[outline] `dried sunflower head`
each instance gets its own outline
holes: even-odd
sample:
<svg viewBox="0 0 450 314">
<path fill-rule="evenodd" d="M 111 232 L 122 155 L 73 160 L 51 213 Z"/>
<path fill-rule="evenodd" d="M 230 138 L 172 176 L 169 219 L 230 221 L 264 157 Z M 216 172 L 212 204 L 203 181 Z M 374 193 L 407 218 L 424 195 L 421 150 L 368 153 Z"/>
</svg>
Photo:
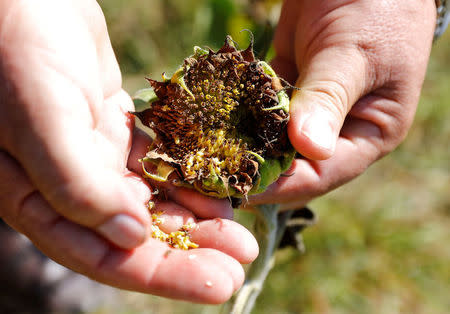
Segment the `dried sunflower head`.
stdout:
<svg viewBox="0 0 450 314">
<path fill-rule="evenodd" d="M 149 78 L 152 89 L 140 91 L 134 99 L 148 103 L 149 108 L 136 114 L 143 124 L 151 128 L 156 136 L 152 146 L 143 161 L 145 173 L 151 179 L 165 181 L 175 176 L 177 182 L 194 188 L 204 194 L 218 198 L 239 197 L 262 192 L 284 172 L 288 169 L 294 157 L 295 153 L 289 142 L 286 129 L 289 118 L 289 98 L 272 68 L 267 63 L 255 59 L 252 42 L 246 50 L 237 50 L 231 37 L 227 36 L 224 45 L 216 52 L 195 47 L 193 55 L 185 59 L 183 64 L 170 79 L 163 75 L 162 83 Z M 145 165 L 146 161 L 155 164 L 154 170 L 147 171 Z"/>
</svg>

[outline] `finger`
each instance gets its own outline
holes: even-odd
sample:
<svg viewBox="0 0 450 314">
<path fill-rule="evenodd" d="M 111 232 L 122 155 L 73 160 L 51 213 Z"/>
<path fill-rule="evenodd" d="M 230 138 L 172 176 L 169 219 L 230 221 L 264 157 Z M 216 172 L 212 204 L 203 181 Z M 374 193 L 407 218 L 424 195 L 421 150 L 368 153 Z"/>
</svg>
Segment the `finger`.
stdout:
<svg viewBox="0 0 450 314">
<path fill-rule="evenodd" d="M 258 255 L 259 251 L 257 242 L 253 235 L 245 228 L 239 224 L 231 220 L 218 218 L 211 220 L 205 220 L 198 223 L 198 228 L 195 228 L 190 234 L 192 241 L 199 244 L 201 248 L 212 248 L 225 253 L 239 261 L 241 263 L 248 264 L 254 261 Z"/>
<path fill-rule="evenodd" d="M 203 249 L 184 251 L 169 249 L 166 244 L 151 238 L 143 245 L 133 251 L 125 252 L 111 245 L 101 237 L 91 230 L 75 224 L 54 212 L 49 204 L 39 193 L 35 193 L 17 163 L 1 153 L 0 158 L 1 182 L 7 179 L 14 188 L 7 190 L 3 184 L 0 190 L 0 206 L 2 217 L 14 228 L 22 231 L 47 255 L 62 264 L 101 282 L 121 288 L 128 289 L 196 302 L 211 303 L 220 303 L 226 301 L 242 284 L 244 277 L 243 269 L 237 261 L 225 254 L 212 249 Z"/>
<path fill-rule="evenodd" d="M 267 203 L 276 198 L 278 202 L 282 204 L 283 209 L 290 209 L 305 205 L 308 201 L 333 189 L 349 181 L 361 173 L 371 164 L 382 156 L 386 151 L 382 148 L 384 144 L 379 127 L 370 122 L 358 119 L 349 119 L 346 123 L 342 130 L 343 137 L 338 138 L 335 154 L 331 158 L 321 161 L 315 161 L 304 159 L 296 159 L 289 171 L 290 176 L 282 177 L 276 182 L 269 187 L 267 191 L 262 194 L 249 197 L 250 204 L 256 204 Z"/>
<path fill-rule="evenodd" d="M 274 69 L 278 76 L 284 79 L 290 83 L 290 84 L 295 85 L 296 81 L 298 77 L 298 72 L 296 66 L 296 65 L 291 59 L 287 59 L 283 57 L 278 55 L 271 61 L 271 65 L 273 69 Z"/>
<path fill-rule="evenodd" d="M 233 210 L 231 203 L 228 199 L 217 199 L 203 195 L 196 191 L 192 189 L 186 188 L 177 188 L 169 187 L 167 190 L 167 194 L 170 199 L 181 205 L 194 213 L 197 217 L 205 219 L 216 218 L 233 219 Z"/>
<path fill-rule="evenodd" d="M 125 168 L 126 162 L 124 157 L 128 154 L 119 148 L 128 144 L 114 143 L 105 135 L 80 125 L 76 126 L 77 120 L 66 116 L 59 116 L 60 122 L 55 123 L 52 127 L 38 131 L 42 135 L 37 138 L 36 134 L 23 131 L 28 137 L 26 142 L 35 139 L 35 145 L 17 146 L 15 157 L 19 159 L 33 183 L 43 194 L 57 212 L 76 223 L 92 228 L 122 248 L 132 248 L 143 242 L 148 232 L 147 228 L 150 219 L 147 210 L 146 205 L 150 197 L 150 190 L 145 181 Z M 123 129 L 126 124 L 126 118 L 124 115 L 116 127 Z M 33 156 L 32 163 L 28 156 Z M 60 131 L 55 132 L 54 128 Z"/>
<path fill-rule="evenodd" d="M 102 88 L 104 97 L 107 98 L 116 93 L 116 91 L 122 88 L 122 78 L 117 60 L 109 36 L 106 21 L 100 5 L 96 2 L 91 2 L 87 5 L 83 4 L 76 6 L 80 13 L 83 17 L 91 33 L 96 44 L 97 56 L 99 67 L 99 78 Z"/>
<path fill-rule="evenodd" d="M 32 184 L 26 176 L 25 172 L 15 160 L 4 151 L 0 151 L 0 206 L 0 216 L 4 218 L 12 226 L 18 231 L 23 232 L 22 225 L 22 213 L 23 209 L 31 204 L 45 202 L 41 194 Z M 130 223 L 119 216 L 116 220 L 119 220 L 119 228 L 116 228 L 115 234 L 111 236 L 118 240 L 115 242 L 119 244 L 124 244 L 135 241 L 135 235 L 129 231 L 135 226 L 126 225 Z M 49 206 L 40 206 L 47 209 L 41 211 L 39 215 L 33 216 L 36 221 L 43 220 L 43 223 L 60 218 L 60 216 Z M 136 190 L 141 189 L 143 183 L 139 182 L 141 178 L 130 175 L 127 179 L 129 183 L 129 187 Z"/>
<path fill-rule="evenodd" d="M 192 189 L 176 187 L 168 183 L 151 182 L 156 185 L 162 190 L 161 193 L 165 193 L 170 199 L 194 213 L 197 217 L 206 219 L 218 217 L 228 219 L 232 219 L 233 215 L 233 209 L 229 200 L 227 199 L 217 199 L 203 195 Z M 146 154 L 151 143 L 150 138 L 143 131 L 136 129 L 134 132 L 133 144 L 128 163 L 128 167 L 134 171 L 143 175 L 142 166 L 138 160 Z"/>
<path fill-rule="evenodd" d="M 297 30 L 297 25 L 299 22 L 300 13 L 302 12 L 302 2 L 295 0 L 284 0 L 283 3 L 280 14 L 279 20 L 274 37 L 274 44 L 277 53 L 277 57 L 281 56 L 288 60 L 293 60 L 296 52 L 295 42 Z M 296 71 L 296 65 L 292 68 Z"/>
<path fill-rule="evenodd" d="M 168 297 L 203 303 L 221 303 L 228 299 L 242 284 L 244 276 L 242 268 L 238 262 L 227 255 L 215 250 L 201 249 L 189 251 L 182 251 L 168 248 L 166 244 L 154 239 L 150 239 L 143 245 L 132 251 L 127 252 L 110 245 L 104 240 L 89 229 L 76 225 L 60 216 L 47 219 L 35 219 L 46 215 L 50 210 L 48 204 L 41 197 L 37 197 L 22 209 L 21 225 L 27 236 L 47 255 L 56 261 L 95 280 L 121 288 Z"/>
<path fill-rule="evenodd" d="M 23 171 L 20 166 L 7 152 L 0 149 L 0 217 L 11 222 L 17 220 L 19 215 L 19 208 L 21 207 L 24 200 L 36 193 L 36 189 L 27 178 L 23 175 Z M 15 229 L 21 231 L 17 223 L 15 225 Z"/>
<path fill-rule="evenodd" d="M 247 264 L 252 262 L 258 256 L 258 245 L 252 234 L 245 228 L 239 224 L 231 220 L 218 218 L 210 220 L 205 220 L 197 222 L 192 213 L 184 208 L 171 202 L 157 202 L 157 209 L 162 212 L 159 217 L 163 221 L 159 226 L 164 232 L 168 233 L 180 230 L 184 226 L 195 222 L 195 226 L 189 230 L 189 235 L 192 241 L 197 244 L 202 248 L 212 248 L 225 253 L 242 263 Z"/>
<path fill-rule="evenodd" d="M 99 79 L 96 45 L 83 20 L 65 3 L 47 1 L 38 5 L 24 5 L 20 2 L 20 9 L 15 10 L 16 18 L 28 23 L 9 23 L 5 33 L 5 49 L 8 56 L 7 73 L 12 92 L 17 92 L 12 99 L 16 101 L 13 110 L 7 110 L 8 123 L 4 127 L 8 140 L 8 150 L 25 170 L 32 183 L 59 214 L 79 224 L 92 228 L 120 247 L 132 248 L 144 241 L 150 220 L 146 206 L 151 193 L 142 181 L 142 188 L 136 189 L 129 184 L 131 174 L 126 168 L 126 158 L 130 144 L 130 119 L 117 101 L 104 101 L 101 83 Z M 120 142 L 114 142 L 103 131 L 108 123 L 101 115 L 106 103 L 109 112 L 114 111 L 114 118 L 111 122 L 116 129 L 115 139 L 120 132 Z M 30 24 L 43 26 L 30 33 Z M 59 13 L 49 16 L 48 12 L 55 10 Z"/>
<path fill-rule="evenodd" d="M 118 285 L 124 288 L 187 301 L 194 302 L 218 304 L 226 301 L 243 284 L 244 274 L 242 267 L 238 262 L 227 255 L 212 249 L 197 249 L 186 251 L 174 249 L 168 249 L 165 244 L 157 240 L 150 239 L 146 244 L 138 248 L 131 254 L 124 252 L 113 252 L 98 268 L 99 276 L 105 275 L 112 279 L 114 285 Z M 116 278 L 112 278 L 110 274 L 114 274 Z"/>
<path fill-rule="evenodd" d="M 326 159 L 333 155 L 338 137 L 346 116 L 353 105 L 371 87 L 367 59 L 355 48 L 330 47 L 320 51 L 308 60 L 301 72 L 297 85 L 302 89 L 295 93 L 291 101 L 291 118 L 288 128 L 289 137 L 293 145 L 300 154 L 311 159 Z"/>
<path fill-rule="evenodd" d="M 299 21 L 299 14 L 301 11 L 300 7 L 301 2 L 294 0 L 284 0 L 279 19 L 279 24 L 277 25 L 273 43 L 276 48 L 276 54 L 274 58 L 271 62 L 271 65 L 277 74 L 277 75 L 294 85 L 298 77 L 298 73 L 297 66 L 295 62 L 295 41 L 297 25 Z"/>
<path fill-rule="evenodd" d="M 168 233 L 180 230 L 184 225 L 196 224 L 197 220 L 195 216 L 192 212 L 181 206 L 173 202 L 169 201 L 158 201 L 155 208 L 152 212 L 156 213 L 161 222 L 159 226 L 162 231 Z"/>
<path fill-rule="evenodd" d="M 136 173 L 143 175 L 142 166 L 141 162 L 138 161 L 143 158 L 147 153 L 152 143 L 152 139 L 146 133 L 139 129 L 140 128 L 135 127 L 133 131 L 133 136 L 131 149 L 129 154 L 127 168 Z"/>
<path fill-rule="evenodd" d="M 357 44 L 353 44 L 351 36 L 347 34 L 347 26 L 342 18 L 334 23 L 326 23 L 328 16 L 322 16 L 329 6 L 325 5 L 317 6 L 316 2 L 306 3 L 293 0 L 289 0 L 284 2 L 281 14 L 280 23 L 274 38 L 274 45 L 276 56 L 272 63 L 278 74 L 292 82 L 296 79 L 296 85 L 302 89 L 292 95 L 290 109 L 290 121 L 288 125 L 288 131 L 290 140 L 296 150 L 305 157 L 316 160 L 327 159 L 333 154 L 338 136 L 344 120 L 352 105 L 368 90 L 371 79 L 366 58 Z M 309 19 L 318 19 L 313 25 L 309 25 Z M 332 26 L 336 29 L 342 28 L 342 32 L 333 31 Z M 309 33 L 304 33 L 304 29 L 311 29 Z M 320 14 L 316 18 L 310 14 Z M 299 20 L 306 23 L 299 25 Z M 298 73 L 297 79 L 292 78 Z"/>
</svg>

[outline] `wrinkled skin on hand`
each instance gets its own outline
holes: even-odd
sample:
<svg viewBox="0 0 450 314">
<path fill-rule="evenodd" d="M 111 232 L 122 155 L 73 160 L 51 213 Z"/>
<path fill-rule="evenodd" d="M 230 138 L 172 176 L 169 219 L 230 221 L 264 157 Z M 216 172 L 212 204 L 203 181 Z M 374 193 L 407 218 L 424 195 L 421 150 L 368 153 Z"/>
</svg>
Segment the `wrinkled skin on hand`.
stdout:
<svg viewBox="0 0 450 314">
<path fill-rule="evenodd" d="M 357 1 L 327 0 L 307 1 L 285 0 L 274 41 L 276 56 L 272 64 L 277 73 L 303 89 L 295 93 L 291 101 L 291 120 L 288 127 L 291 144 L 307 159 L 297 159 L 287 174 L 293 175 L 280 178 L 266 193 L 250 197 L 251 204 L 271 203 L 275 199 L 283 204 L 282 209 L 299 208 L 316 196 L 321 195 L 347 182 L 360 174 L 374 162 L 394 149 L 405 137 L 414 117 L 428 61 L 436 18 L 434 1 L 393 1 L 361 0 Z"/>
<path fill-rule="evenodd" d="M 166 231 L 178 230 L 183 224 L 198 221 L 198 227 L 191 232 L 191 238 L 202 248 L 188 251 L 169 249 L 166 244 L 147 237 L 151 221 L 147 207 L 152 191 L 139 172 L 141 168 L 137 161 L 145 152 L 149 143 L 147 138 L 138 133 L 133 134 L 133 118 L 128 112 L 134 110 L 130 96 L 121 88 L 121 74 L 110 43 L 103 15 L 95 0 L 18 0 L 12 1 L 0 0 L 0 158 L 0 217 L 16 230 L 26 235 L 47 255 L 63 265 L 94 279 L 117 287 L 197 302 L 212 303 L 224 302 L 243 283 L 244 273 L 240 263 L 250 263 L 258 253 L 257 243 L 248 231 L 230 219 L 233 211 L 227 201 L 213 200 L 189 190 L 168 188 L 166 192 L 169 200 L 157 204 L 157 210 L 164 211 L 165 223 L 160 227 Z M 215 217 L 225 218 L 217 223 Z"/>
</svg>

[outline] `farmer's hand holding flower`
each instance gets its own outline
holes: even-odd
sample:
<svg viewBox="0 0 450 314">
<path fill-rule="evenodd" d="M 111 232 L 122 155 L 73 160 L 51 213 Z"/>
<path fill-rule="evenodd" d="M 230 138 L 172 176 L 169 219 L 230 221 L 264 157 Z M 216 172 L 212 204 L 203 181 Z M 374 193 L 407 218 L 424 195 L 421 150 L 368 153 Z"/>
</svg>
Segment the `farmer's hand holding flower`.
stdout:
<svg viewBox="0 0 450 314">
<path fill-rule="evenodd" d="M 165 223 L 160 228 L 177 229 L 183 224 L 193 222 L 195 217 L 206 218 L 191 233 L 191 238 L 203 248 L 197 250 L 185 251 L 169 249 L 166 244 L 154 239 L 144 241 L 149 232 L 150 219 L 147 206 L 152 190 L 141 176 L 129 170 L 140 168 L 137 161 L 145 147 L 138 147 L 139 140 L 132 141 L 134 117 L 127 112 L 134 110 L 131 98 L 121 89 L 121 75 L 111 47 L 103 16 L 97 3 L 91 0 L 73 0 L 11 1 L 1 0 L 0 8 L 0 217 L 15 229 L 29 237 L 44 253 L 63 265 L 99 281 L 118 287 L 198 302 L 216 303 L 225 301 L 243 282 L 244 274 L 240 263 L 250 263 L 257 255 L 257 245 L 251 234 L 237 223 L 224 219 L 218 222 L 207 219 L 214 217 L 231 218 L 232 210 L 227 200 L 212 200 L 187 190 L 169 192 L 177 202 L 167 201 L 159 205 L 159 210 L 164 211 Z"/>
<path fill-rule="evenodd" d="M 270 203 L 275 199 L 287 209 L 298 208 L 313 198 L 341 185 L 360 174 L 371 164 L 395 148 L 404 138 L 413 120 L 428 61 L 436 19 L 436 8 L 433 0 L 391 1 L 363 0 L 355 1 L 329 0 L 307 1 L 285 0 L 274 41 L 276 54 L 272 64 L 277 73 L 303 90 L 295 93 L 291 101 L 291 120 L 289 124 L 289 137 L 296 150 L 308 159 L 297 159 L 288 173 L 293 175 L 282 178 L 270 187 L 266 193 L 254 196 L 250 199 L 253 204 Z"/>
</svg>

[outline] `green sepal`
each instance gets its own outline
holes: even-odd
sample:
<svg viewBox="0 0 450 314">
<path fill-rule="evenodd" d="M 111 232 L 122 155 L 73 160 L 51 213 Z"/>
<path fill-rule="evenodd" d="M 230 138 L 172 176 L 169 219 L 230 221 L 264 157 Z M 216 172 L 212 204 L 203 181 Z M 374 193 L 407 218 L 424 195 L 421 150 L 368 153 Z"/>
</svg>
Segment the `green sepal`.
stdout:
<svg viewBox="0 0 450 314">
<path fill-rule="evenodd" d="M 167 83 L 171 81 L 171 77 L 167 76 L 165 72 L 163 73 L 162 74 L 162 79 L 164 83 Z"/>
<path fill-rule="evenodd" d="M 277 180 L 280 176 L 283 173 L 289 169 L 294 159 L 296 153 L 294 149 L 293 151 L 287 153 L 283 156 L 277 159 L 266 159 L 264 163 L 260 164 L 259 172 L 261 178 L 258 186 L 254 185 L 256 186 L 248 193 L 251 195 L 261 193 L 265 191 L 267 187 Z"/>
<path fill-rule="evenodd" d="M 137 91 L 133 97 L 133 101 L 135 106 L 135 108 L 142 108 L 147 107 L 149 103 L 150 104 L 158 100 L 158 98 L 156 94 L 153 89 L 154 88 L 147 88 Z"/>
<path fill-rule="evenodd" d="M 138 91 L 134 94 L 133 99 L 139 99 L 145 102 L 150 103 L 154 102 L 154 101 L 158 100 L 158 98 L 156 94 L 153 89 L 154 88 L 146 88 Z"/>
<path fill-rule="evenodd" d="M 270 65 L 264 61 L 260 61 L 259 60 L 258 65 L 261 66 L 264 72 L 265 73 L 270 76 L 275 78 L 276 77 L 277 77 L 276 73 Z"/>
<path fill-rule="evenodd" d="M 171 79 L 171 83 L 175 83 L 180 85 L 195 101 L 195 97 L 191 91 L 190 91 L 185 82 L 184 77 L 186 70 L 184 66 L 181 66 L 173 75 Z"/>
<path fill-rule="evenodd" d="M 209 53 L 208 50 L 202 48 L 198 46 L 194 46 L 194 55 L 192 55 L 192 57 L 197 58 L 201 56 L 206 55 Z"/>
<path fill-rule="evenodd" d="M 275 106 L 268 108 L 264 108 L 261 110 L 265 111 L 269 111 L 279 109 L 281 109 L 287 113 L 289 113 L 289 109 L 290 101 L 288 96 L 284 90 L 282 90 L 277 93 L 278 101 L 279 99 L 279 104 Z"/>
<path fill-rule="evenodd" d="M 277 93 L 278 101 L 279 99 L 279 104 L 283 106 L 281 108 L 284 112 L 289 113 L 290 109 L 290 101 L 289 97 L 285 91 L 283 90 L 282 90 Z"/>
<path fill-rule="evenodd" d="M 208 178 L 201 181 L 201 186 L 197 186 L 197 184 L 195 187 L 198 191 L 205 195 L 217 198 L 224 198 L 229 197 L 230 192 L 228 188 L 221 178 L 215 174 L 212 175 L 208 177 Z"/>
<path fill-rule="evenodd" d="M 265 162 L 265 159 L 261 156 L 255 152 L 251 151 L 248 151 L 246 152 L 254 156 L 257 160 L 259 164 L 261 164 Z"/>
</svg>

